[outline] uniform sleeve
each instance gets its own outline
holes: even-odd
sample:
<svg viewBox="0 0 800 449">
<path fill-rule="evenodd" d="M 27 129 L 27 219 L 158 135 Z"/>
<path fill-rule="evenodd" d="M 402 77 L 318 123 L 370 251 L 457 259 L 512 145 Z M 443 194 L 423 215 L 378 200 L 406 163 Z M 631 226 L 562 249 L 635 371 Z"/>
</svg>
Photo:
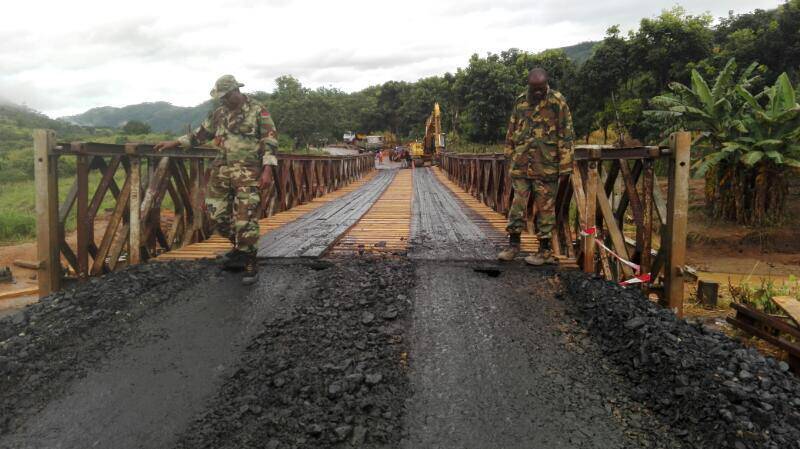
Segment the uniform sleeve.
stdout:
<svg viewBox="0 0 800 449">
<path fill-rule="evenodd" d="M 188 149 L 192 147 L 201 145 L 212 139 L 214 136 L 213 128 L 211 124 L 211 115 L 209 115 L 195 131 L 180 137 L 177 139 L 181 148 Z"/>
<path fill-rule="evenodd" d="M 276 157 L 278 148 L 277 131 L 273 120 L 269 112 L 266 107 L 262 107 L 258 116 L 259 128 L 260 132 L 259 147 L 263 152 L 262 161 L 262 165 L 277 165 L 277 157 Z"/>
<path fill-rule="evenodd" d="M 513 138 L 513 136 L 516 130 L 518 121 L 517 118 L 517 110 L 516 105 L 512 111 L 509 121 L 507 132 L 505 140 L 504 153 L 507 157 L 513 154 L 516 143 Z"/>
<path fill-rule="evenodd" d="M 559 158 L 559 172 L 566 173 L 572 171 L 573 155 L 574 131 L 572 118 L 569 107 L 566 102 L 562 102 L 559 114 L 559 140 L 558 144 Z"/>
</svg>

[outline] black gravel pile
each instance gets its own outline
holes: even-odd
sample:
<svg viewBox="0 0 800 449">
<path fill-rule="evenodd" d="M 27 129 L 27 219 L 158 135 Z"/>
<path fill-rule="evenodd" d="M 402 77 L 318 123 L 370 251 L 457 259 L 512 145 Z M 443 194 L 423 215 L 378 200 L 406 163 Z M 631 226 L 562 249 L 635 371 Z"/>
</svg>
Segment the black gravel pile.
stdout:
<svg viewBox="0 0 800 449">
<path fill-rule="evenodd" d="M 672 313 L 648 300 L 636 288 L 625 288 L 602 280 L 590 279 L 579 273 L 564 273 L 565 287 L 580 313 L 579 320 L 603 349 L 606 356 L 621 366 L 620 370 L 634 385 L 633 397 L 645 403 L 686 441 L 687 447 L 744 449 L 749 448 L 800 448 L 800 385 L 786 363 L 765 357 L 718 332 L 704 326 L 677 319 Z"/>
<path fill-rule="evenodd" d="M 266 323 L 264 331 L 252 341 L 246 350 L 239 367 L 222 386 L 218 395 L 181 438 L 178 448 L 271 448 L 371 447 L 396 446 L 401 437 L 401 423 L 404 401 L 410 394 L 406 373 L 405 333 L 409 325 L 411 303 L 410 292 L 414 282 L 414 271 L 407 261 L 354 261 L 341 261 L 326 268 L 326 276 L 321 276 L 312 295 L 296 304 L 293 311 Z"/>
<path fill-rule="evenodd" d="M 142 264 L 100 277 L 53 294 L 15 314 L 0 320 L 0 435 L 14 428 L 21 419 L 34 413 L 59 393 L 70 380 L 83 374 L 89 366 L 114 348 L 122 345 L 136 322 L 155 306 L 173 297 L 175 293 L 214 273 L 208 264 L 192 262 Z"/>
</svg>

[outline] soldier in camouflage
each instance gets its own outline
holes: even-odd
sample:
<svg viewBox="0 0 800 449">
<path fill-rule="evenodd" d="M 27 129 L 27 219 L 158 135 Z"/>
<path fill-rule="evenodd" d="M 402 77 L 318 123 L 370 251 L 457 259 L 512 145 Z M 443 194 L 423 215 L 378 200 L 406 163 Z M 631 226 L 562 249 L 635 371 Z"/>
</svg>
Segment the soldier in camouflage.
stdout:
<svg viewBox="0 0 800 449">
<path fill-rule="evenodd" d="M 551 248 L 551 236 L 556 223 L 555 210 L 555 199 L 559 175 L 571 172 L 574 134 L 571 115 L 565 99 L 561 93 L 549 88 L 547 74 L 543 69 L 535 68 L 529 72 L 527 92 L 518 97 L 511 114 L 505 145 L 505 152 L 511 163 L 510 174 L 515 195 L 509 211 L 507 230 L 509 234 L 509 246 L 497 255 L 499 260 L 512 261 L 520 250 L 520 235 L 525 226 L 524 215 L 532 192 L 537 209 L 536 225 L 540 251 L 525 258 L 526 262 L 532 265 L 541 265 L 555 263 Z"/>
<path fill-rule="evenodd" d="M 277 137 L 275 125 L 266 107 L 240 92 L 239 88 L 244 86 L 231 75 L 224 75 L 217 80 L 211 94 L 212 98 L 219 100 L 222 105 L 213 111 L 194 132 L 181 137 L 177 141 L 161 142 L 154 148 L 160 150 L 180 147 L 186 149 L 211 141 L 219 151 L 219 156 L 212 162 L 212 171 L 205 200 L 211 227 L 230 239 L 234 246 L 233 250 L 224 257 L 226 265 L 234 266 L 244 261 L 243 284 L 249 285 L 255 282 L 257 276 L 256 245 L 259 238 L 259 228 L 256 213 L 260 200 L 260 190 L 271 182 L 272 171 L 270 167 L 277 165 Z"/>
</svg>

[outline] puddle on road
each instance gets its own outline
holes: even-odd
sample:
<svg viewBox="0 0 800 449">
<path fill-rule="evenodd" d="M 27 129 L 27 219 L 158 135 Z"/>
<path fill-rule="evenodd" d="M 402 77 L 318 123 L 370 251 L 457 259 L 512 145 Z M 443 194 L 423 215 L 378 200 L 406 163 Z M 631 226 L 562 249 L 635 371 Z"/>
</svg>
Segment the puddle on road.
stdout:
<svg viewBox="0 0 800 449">
<path fill-rule="evenodd" d="M 486 274 L 487 276 L 495 278 L 500 276 L 502 274 L 502 270 L 497 267 L 493 267 L 477 267 L 473 268 L 473 271 L 479 273 Z"/>
</svg>

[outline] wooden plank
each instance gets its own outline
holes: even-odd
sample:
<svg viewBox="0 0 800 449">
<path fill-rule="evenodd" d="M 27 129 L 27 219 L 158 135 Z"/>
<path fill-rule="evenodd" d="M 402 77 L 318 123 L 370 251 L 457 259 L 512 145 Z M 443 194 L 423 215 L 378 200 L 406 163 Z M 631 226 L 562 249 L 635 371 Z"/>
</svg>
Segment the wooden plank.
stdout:
<svg viewBox="0 0 800 449">
<path fill-rule="evenodd" d="M 116 236 L 119 224 L 123 221 L 130 197 L 131 179 L 130 175 L 127 176 L 111 217 L 108 223 L 91 270 L 92 275 L 97 275 L 102 273 L 105 263 L 105 258 L 107 257 Z"/>
<path fill-rule="evenodd" d="M 36 189 L 37 256 L 38 261 L 41 265 L 37 275 L 39 296 L 43 297 L 60 288 L 61 272 L 58 231 L 59 227 L 58 215 L 57 157 L 49 155 L 55 144 L 55 132 L 48 130 L 36 129 L 33 134 L 34 140 L 34 174 Z"/>
<path fill-rule="evenodd" d="M 586 185 L 585 224 L 585 230 L 595 226 L 597 198 L 599 193 L 605 197 L 604 193 L 599 190 L 599 175 L 597 169 L 598 161 L 589 161 L 588 165 Z M 586 235 L 583 240 L 583 271 L 589 273 L 595 273 L 595 239 L 594 235 Z"/>
<path fill-rule="evenodd" d="M 4 300 L 26 296 L 32 296 L 38 294 L 40 288 L 36 287 L 31 287 L 0 293 L 0 300 Z"/>
<path fill-rule="evenodd" d="M 629 261 L 630 258 L 621 229 L 616 221 L 608 198 L 603 191 L 597 191 L 597 203 L 600 207 L 601 213 L 606 225 L 607 230 L 612 243 L 613 250 L 621 257 Z M 625 264 L 621 264 L 622 271 L 627 276 L 632 276 L 633 272 L 632 268 Z"/>
<path fill-rule="evenodd" d="M 640 259 L 639 263 L 642 267 L 642 273 L 650 273 L 652 258 L 651 251 L 652 247 L 653 225 L 653 202 L 651 193 L 654 188 L 654 172 L 653 161 L 650 159 L 645 159 L 642 164 L 644 178 L 642 183 L 643 189 L 642 202 L 643 222 L 643 226 Z"/>
<path fill-rule="evenodd" d="M 668 228 L 669 241 L 662 243 L 668 247 L 665 269 L 666 276 L 665 293 L 666 304 L 678 317 L 682 317 L 683 313 L 684 282 L 683 269 L 685 262 L 688 219 L 688 202 L 690 167 L 690 156 L 691 136 L 690 132 L 677 132 L 670 136 L 672 151 L 668 201 L 667 206 Z"/>
<path fill-rule="evenodd" d="M 142 236 L 141 227 L 141 217 L 146 215 L 142 215 L 141 208 L 145 204 L 141 204 L 140 195 L 141 190 L 140 185 L 140 178 L 141 174 L 140 167 L 140 159 L 137 157 L 131 157 L 131 172 L 129 176 L 131 187 L 129 193 L 129 230 L 130 234 L 129 238 L 130 246 L 129 263 L 132 265 L 141 263 L 141 240 Z"/>
<path fill-rule="evenodd" d="M 76 182 L 78 187 L 77 194 L 76 226 L 77 258 L 77 277 L 80 282 L 84 282 L 88 280 L 89 260 L 89 251 L 88 251 L 91 234 L 89 229 L 91 224 L 88 218 L 88 187 L 89 165 L 88 156 L 83 155 L 76 157 Z"/>
<path fill-rule="evenodd" d="M 120 157 L 116 156 L 111 159 L 110 164 L 106 164 L 100 157 L 97 157 L 96 164 L 103 175 L 99 184 L 90 202 L 88 216 L 89 220 L 94 220 L 98 212 L 107 191 L 113 186 L 112 193 L 118 199 L 119 191 L 114 180 L 114 176 L 120 163 Z"/>
<path fill-rule="evenodd" d="M 787 334 L 796 339 L 800 339 L 800 328 L 796 327 L 785 321 L 777 317 L 768 314 L 744 304 L 736 303 L 730 303 L 732 309 L 736 310 L 738 319 L 753 324 L 757 322 L 774 330 Z"/>
<path fill-rule="evenodd" d="M 64 202 L 59 206 L 58 211 L 58 222 L 64 224 L 77 198 L 78 192 L 78 182 L 76 178 L 72 184 L 66 195 Z"/>
<path fill-rule="evenodd" d="M 772 299 L 795 323 L 800 324 L 800 301 L 792 297 L 788 296 L 777 296 Z"/>
</svg>

